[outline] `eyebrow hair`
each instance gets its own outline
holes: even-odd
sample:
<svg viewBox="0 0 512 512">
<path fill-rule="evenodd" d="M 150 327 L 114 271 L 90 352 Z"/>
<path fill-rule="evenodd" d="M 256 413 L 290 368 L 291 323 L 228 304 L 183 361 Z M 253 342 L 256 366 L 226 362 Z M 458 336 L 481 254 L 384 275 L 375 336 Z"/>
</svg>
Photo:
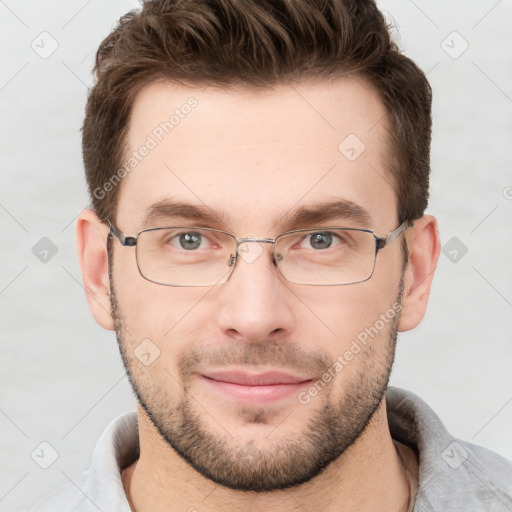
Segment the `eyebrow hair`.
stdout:
<svg viewBox="0 0 512 512">
<path fill-rule="evenodd" d="M 307 227 L 316 227 L 319 223 L 337 219 L 351 221 L 367 228 L 371 223 L 371 217 L 367 210 L 358 204 L 346 199 L 333 200 L 301 207 L 281 215 L 274 221 L 274 225 L 284 226 L 285 231 Z M 143 221 L 146 226 L 157 220 L 174 217 L 179 217 L 196 221 L 202 225 L 213 225 L 220 226 L 225 230 L 229 230 L 230 217 L 228 213 L 215 210 L 205 205 L 195 205 L 170 199 L 165 199 L 148 207 Z"/>
<path fill-rule="evenodd" d="M 170 199 L 165 199 L 148 207 L 144 219 L 144 225 L 147 225 L 154 221 L 165 218 L 176 217 L 180 217 L 191 220 L 195 220 L 203 224 L 222 226 L 226 229 L 228 225 L 229 215 L 219 211 L 214 210 L 205 205 L 194 205 L 189 203 L 177 201 Z"/>
<path fill-rule="evenodd" d="M 356 203 L 349 200 L 341 199 L 333 200 L 308 206 L 304 206 L 283 215 L 278 220 L 279 224 L 286 225 L 288 230 L 304 227 L 314 227 L 318 224 L 323 222 L 340 219 L 354 222 L 362 226 L 368 227 L 371 223 L 371 217 L 367 210 Z M 349 226 L 339 226 L 343 228 Z"/>
</svg>

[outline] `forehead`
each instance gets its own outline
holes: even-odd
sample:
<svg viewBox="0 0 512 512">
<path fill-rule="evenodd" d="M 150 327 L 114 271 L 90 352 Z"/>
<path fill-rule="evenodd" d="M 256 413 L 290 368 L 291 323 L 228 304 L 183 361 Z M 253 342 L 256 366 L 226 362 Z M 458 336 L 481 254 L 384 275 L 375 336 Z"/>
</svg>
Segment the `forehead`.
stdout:
<svg viewBox="0 0 512 512">
<path fill-rule="evenodd" d="M 394 222 L 396 214 L 396 201 L 393 183 L 388 171 L 387 142 L 387 120 L 384 107 L 372 87 L 360 79 L 342 79 L 335 81 L 283 85 L 273 89 L 253 90 L 187 87 L 166 82 L 151 84 L 139 93 L 134 103 L 128 134 L 125 167 L 128 171 L 119 196 L 118 220 L 123 229 L 139 229 L 150 207 L 166 199 L 205 207 L 228 214 L 234 229 L 267 230 L 279 218 L 296 208 L 338 199 L 347 200 L 367 210 L 375 228 Z"/>
</svg>

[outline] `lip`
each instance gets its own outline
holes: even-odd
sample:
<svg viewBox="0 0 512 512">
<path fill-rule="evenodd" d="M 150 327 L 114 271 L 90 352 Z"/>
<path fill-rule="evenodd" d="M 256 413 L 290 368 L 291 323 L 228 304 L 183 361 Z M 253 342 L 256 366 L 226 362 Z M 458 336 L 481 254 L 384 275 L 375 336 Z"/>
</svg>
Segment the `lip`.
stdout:
<svg viewBox="0 0 512 512">
<path fill-rule="evenodd" d="M 242 371 L 213 371 L 202 374 L 205 377 L 217 381 L 240 385 L 251 386 L 263 386 L 285 384 L 296 384 L 310 379 L 280 371 L 270 371 L 258 373 L 250 373 Z"/>
<path fill-rule="evenodd" d="M 311 378 L 299 376 L 280 371 L 270 371 L 258 373 L 250 373 L 243 371 L 211 371 L 200 375 L 205 384 L 235 400 L 244 404 L 273 402 L 298 393 L 300 389 L 308 385 L 312 382 Z"/>
</svg>

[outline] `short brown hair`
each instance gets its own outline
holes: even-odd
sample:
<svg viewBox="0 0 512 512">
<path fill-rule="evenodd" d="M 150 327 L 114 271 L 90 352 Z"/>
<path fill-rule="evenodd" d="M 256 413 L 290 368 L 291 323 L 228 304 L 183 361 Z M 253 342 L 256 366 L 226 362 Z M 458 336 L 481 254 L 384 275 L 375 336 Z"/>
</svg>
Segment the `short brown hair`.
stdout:
<svg viewBox="0 0 512 512">
<path fill-rule="evenodd" d="M 266 88 L 308 79 L 327 79 L 352 74 L 365 78 L 374 86 L 387 110 L 390 129 L 389 152 L 391 156 L 389 168 L 397 194 L 399 222 L 421 218 L 427 206 L 430 166 L 431 112 L 431 89 L 425 75 L 414 62 L 402 54 L 391 38 L 385 19 L 373 0 L 151 0 L 144 3 L 141 10 L 127 13 L 98 49 L 94 71 L 97 80 L 88 97 L 82 139 L 84 164 L 92 206 L 102 219 L 115 221 L 119 189 L 111 178 L 121 179 L 122 175 L 115 175 L 127 153 L 126 138 L 131 111 L 136 94 L 144 87 L 162 79 L 187 85 Z"/>
</svg>

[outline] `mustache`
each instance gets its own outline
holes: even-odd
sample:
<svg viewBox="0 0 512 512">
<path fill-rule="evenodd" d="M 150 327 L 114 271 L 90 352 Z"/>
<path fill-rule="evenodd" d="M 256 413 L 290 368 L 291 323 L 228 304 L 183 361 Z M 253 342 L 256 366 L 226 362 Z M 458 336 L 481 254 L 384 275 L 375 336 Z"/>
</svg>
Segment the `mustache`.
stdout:
<svg viewBox="0 0 512 512">
<path fill-rule="evenodd" d="M 308 352 L 301 349 L 296 345 L 289 343 L 278 343 L 270 342 L 250 343 L 238 342 L 220 346 L 194 347 L 178 357 L 178 366 L 180 374 L 184 378 L 188 377 L 194 373 L 198 367 L 211 366 L 220 367 L 232 365 L 249 366 L 271 366 L 275 369 L 279 368 L 298 371 L 302 373 L 314 375 L 321 375 L 332 363 L 331 359 L 326 355 L 315 352 Z"/>
</svg>

